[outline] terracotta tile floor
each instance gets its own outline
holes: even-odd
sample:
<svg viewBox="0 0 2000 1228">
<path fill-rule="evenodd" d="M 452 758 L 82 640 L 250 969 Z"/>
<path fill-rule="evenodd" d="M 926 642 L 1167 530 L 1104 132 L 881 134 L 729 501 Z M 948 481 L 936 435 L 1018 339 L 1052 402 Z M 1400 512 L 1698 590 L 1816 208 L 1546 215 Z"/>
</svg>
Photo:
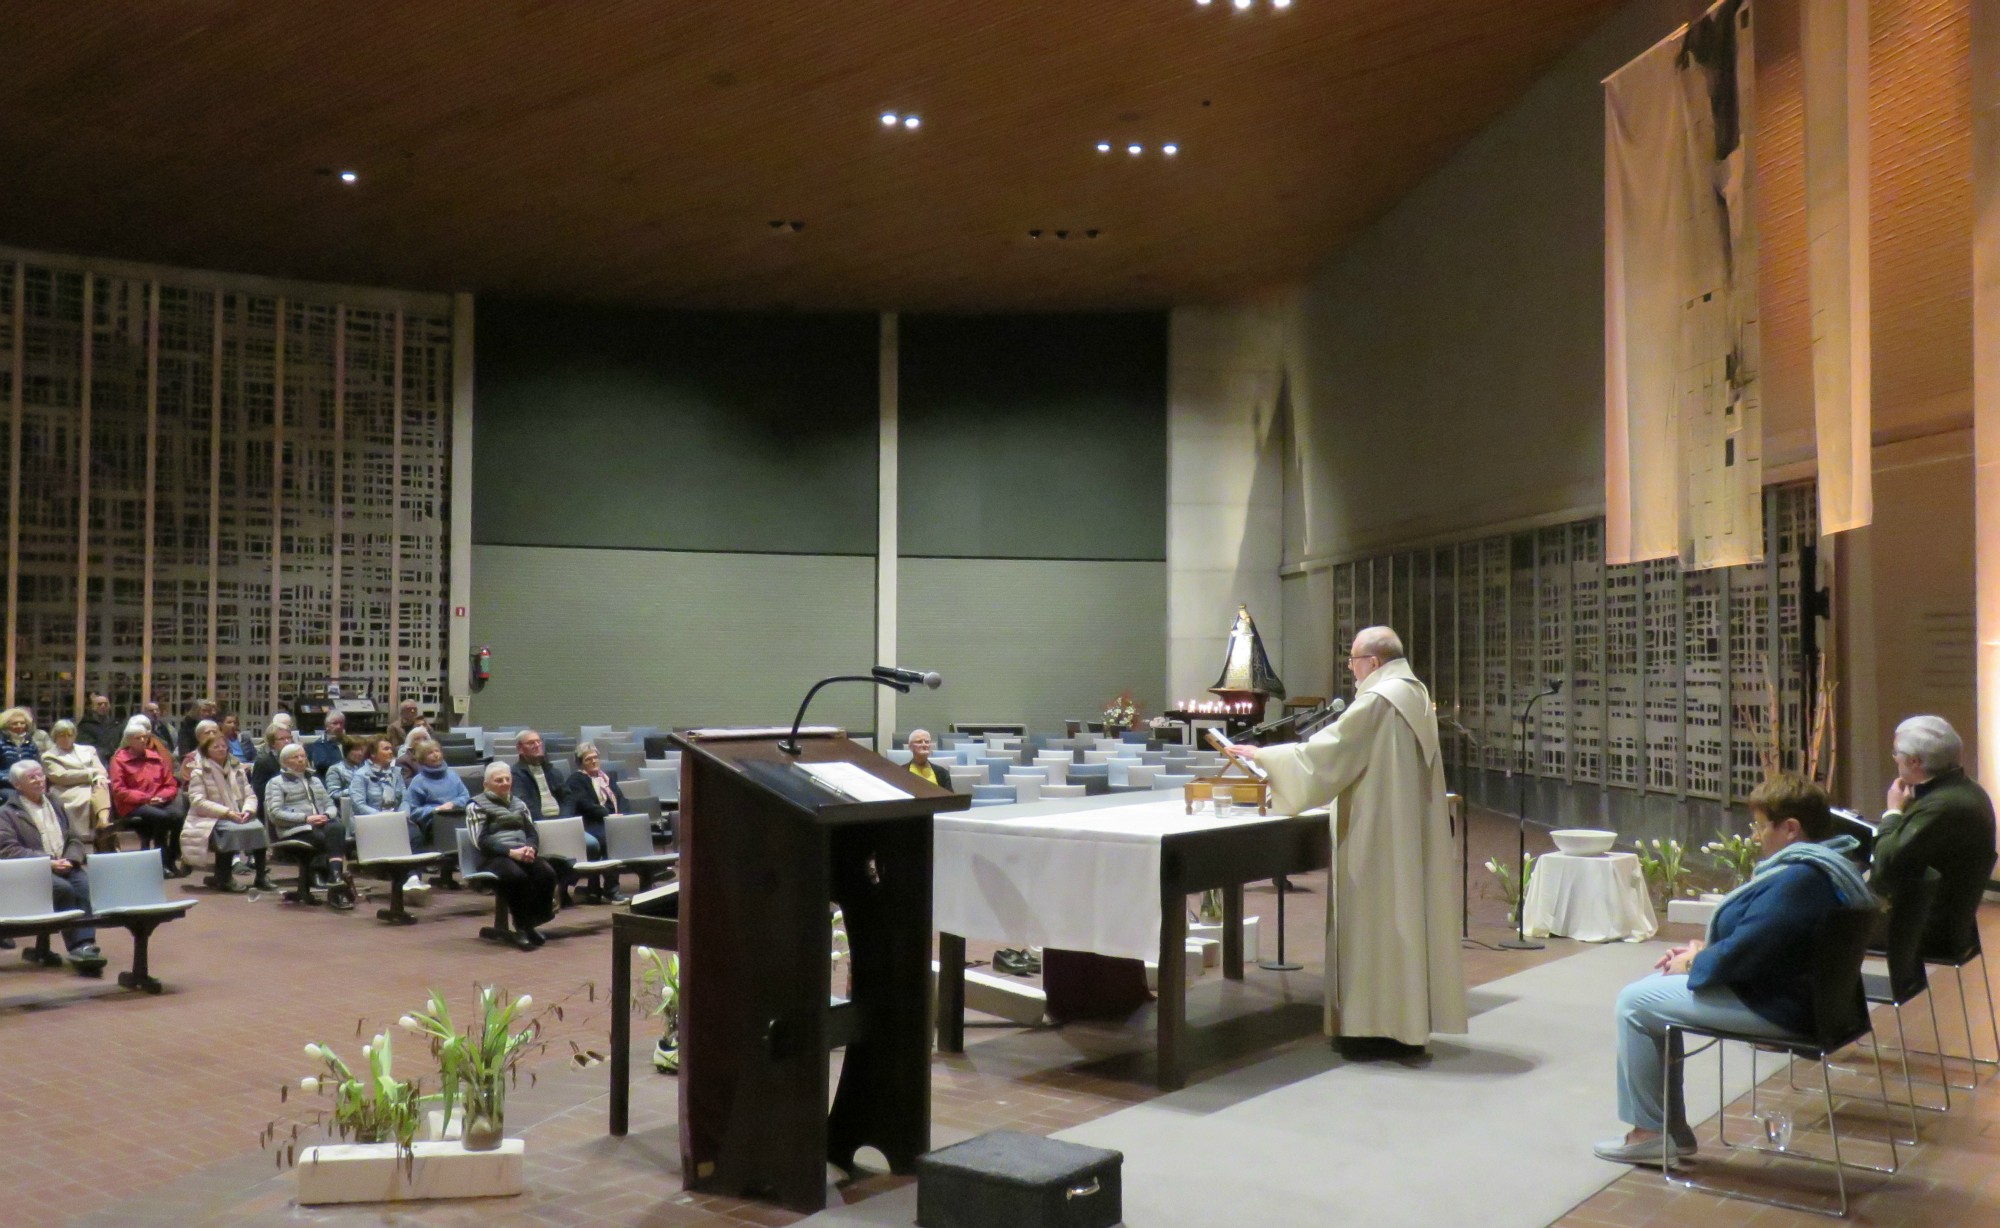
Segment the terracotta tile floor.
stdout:
<svg viewBox="0 0 2000 1228">
<path fill-rule="evenodd" d="M 194 890 L 203 904 L 155 938 L 155 968 L 168 992 L 153 998 L 0 957 L 0 1197 L 6 1224 L 221 1225 L 276 1223 L 450 1225 L 770 1225 L 796 1222 L 789 1212 L 679 1190 L 674 1080 L 653 1074 L 643 1060 L 652 1038 L 642 1025 L 628 1138 L 605 1135 L 605 1067 L 570 1067 L 567 1040 L 601 1052 L 610 1024 L 592 989 L 607 979 L 608 917 L 602 908 L 567 913 L 545 951 L 526 955 L 478 941 L 475 928 L 491 908 L 485 896 L 437 892 L 418 926 L 394 930 L 373 921 L 371 905 L 346 916 Z M 479 981 L 566 1004 L 559 1040 L 509 1098 L 509 1130 L 528 1139 L 528 1192 L 517 1199 L 359 1209 L 299 1209 L 292 1204 L 293 1180 L 258 1142 L 267 1124 L 277 1120 L 281 1144 L 307 1115 L 278 1093 L 310 1069 L 300 1047 L 309 1039 L 328 1040 L 356 1061 L 361 1036 L 380 1029 L 438 987 L 463 1009 Z M 970 1030 L 966 1055 L 934 1060 L 934 1120 L 940 1141 L 1004 1125 L 1047 1133 L 1151 1099 L 1150 1027 L 1076 1024 L 1060 1030 L 1021 1029 L 990 1020 Z M 1883 1225 L 2000 1224 L 2000 1094 L 1987 1091 L 1921 1123 L 1923 1142 L 1895 1182 L 1858 1200 L 1857 1221 Z M 1307 968 L 1291 975 L 1255 972 L 1239 987 L 1205 974 L 1190 995 L 1191 1019 L 1233 1019 L 1197 1079 L 1317 1038 L 1323 876 L 1307 876 L 1287 902 L 1289 953 Z M 1629 1228 L 1651 1225 L 1820 1223 L 1812 1217 L 1666 1188 L 1656 1175 L 1630 1175 L 1574 1209 L 1561 1223 Z M 1504 909 L 1477 861 L 1513 852 L 1513 827 L 1491 815 L 1474 817 L 1474 939 L 1504 938 Z M 1467 979 L 1478 985 L 1579 949 L 1559 939 L 1538 953 L 1467 949 Z M 853 1202 L 906 1180 L 878 1174 L 838 1187 L 838 1197 Z M 1268 883 L 1248 892 L 1248 907 L 1271 924 L 1277 899 Z M 109 930 L 102 938 L 115 970 L 129 965 L 129 939 Z M 1988 941 L 2000 947 L 2000 910 L 1988 910 Z M 1706 1162 L 1703 1169 L 1728 1179 L 1738 1166 Z M 1958 1002 L 1948 990 L 1939 999 L 1955 1017 Z M 1791 1181 L 1784 1169 L 1760 1181 Z"/>
</svg>

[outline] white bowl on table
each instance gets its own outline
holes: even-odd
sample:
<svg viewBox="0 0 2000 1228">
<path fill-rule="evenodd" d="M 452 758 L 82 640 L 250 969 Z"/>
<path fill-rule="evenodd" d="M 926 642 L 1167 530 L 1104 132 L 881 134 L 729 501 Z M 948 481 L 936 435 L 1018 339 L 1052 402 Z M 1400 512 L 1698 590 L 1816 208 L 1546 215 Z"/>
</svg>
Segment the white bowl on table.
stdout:
<svg viewBox="0 0 2000 1228">
<path fill-rule="evenodd" d="M 1561 829 L 1550 833 L 1559 851 L 1570 856 L 1586 856 L 1599 855 L 1610 852 L 1615 845 L 1617 832 L 1592 829 Z"/>
</svg>

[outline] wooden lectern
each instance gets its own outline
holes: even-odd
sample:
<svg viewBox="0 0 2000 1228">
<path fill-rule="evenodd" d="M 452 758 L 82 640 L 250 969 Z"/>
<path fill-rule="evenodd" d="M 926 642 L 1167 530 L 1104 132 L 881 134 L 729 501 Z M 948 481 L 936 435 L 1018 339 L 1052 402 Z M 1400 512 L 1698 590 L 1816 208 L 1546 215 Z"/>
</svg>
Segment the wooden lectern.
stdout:
<svg viewBox="0 0 2000 1228">
<path fill-rule="evenodd" d="M 771 1201 L 804 1214 L 825 1208 L 827 1162 L 851 1169 L 857 1148 L 874 1145 L 900 1173 L 930 1148 L 929 999 L 932 924 L 932 814 L 969 807 L 970 798 L 934 786 L 832 730 L 803 731 L 798 755 L 787 754 L 776 731 L 689 731 L 672 738 L 682 750 L 679 952 L 681 961 L 680 1138 L 685 1188 Z M 859 802 L 816 781 L 799 764 L 850 764 L 912 796 Z M 833 904 L 843 910 L 851 952 L 851 988 L 830 984 Z M 845 1045 L 841 1076 L 829 1113 L 829 1050 Z"/>
</svg>

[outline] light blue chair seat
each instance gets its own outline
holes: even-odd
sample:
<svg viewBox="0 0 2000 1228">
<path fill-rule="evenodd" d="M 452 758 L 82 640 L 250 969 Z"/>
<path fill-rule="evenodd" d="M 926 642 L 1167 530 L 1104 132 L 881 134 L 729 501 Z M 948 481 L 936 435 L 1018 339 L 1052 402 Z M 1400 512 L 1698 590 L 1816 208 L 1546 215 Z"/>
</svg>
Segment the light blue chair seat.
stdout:
<svg viewBox="0 0 2000 1228">
<path fill-rule="evenodd" d="M 1153 786 L 1155 790 L 1179 789 L 1192 782 L 1196 778 L 1191 774 L 1176 774 L 1160 773 L 1154 777 Z"/>
<path fill-rule="evenodd" d="M 972 795 L 976 804 L 982 801 L 1013 803 L 1016 799 L 1016 791 L 1011 785 L 978 784 L 973 787 Z"/>
<path fill-rule="evenodd" d="M 981 808 L 1012 805 L 1015 800 L 1010 790 L 1009 796 L 1002 798 L 994 798 L 990 797 L 984 798 L 975 796 L 971 804 L 971 808 Z"/>
</svg>

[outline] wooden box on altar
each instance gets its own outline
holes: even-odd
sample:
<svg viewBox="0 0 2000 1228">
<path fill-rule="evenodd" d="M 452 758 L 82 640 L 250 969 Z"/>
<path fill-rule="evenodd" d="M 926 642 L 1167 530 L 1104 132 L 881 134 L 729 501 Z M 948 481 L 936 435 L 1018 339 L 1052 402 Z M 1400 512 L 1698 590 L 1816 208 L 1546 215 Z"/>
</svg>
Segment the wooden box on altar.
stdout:
<svg viewBox="0 0 2000 1228">
<path fill-rule="evenodd" d="M 1192 814 L 1199 803 L 1212 801 L 1219 794 L 1228 794 L 1236 804 L 1255 805 L 1260 816 L 1269 814 L 1270 796 L 1269 783 L 1254 776 L 1237 761 L 1231 760 L 1217 775 L 1194 779 L 1184 786 L 1187 813 Z"/>
</svg>

